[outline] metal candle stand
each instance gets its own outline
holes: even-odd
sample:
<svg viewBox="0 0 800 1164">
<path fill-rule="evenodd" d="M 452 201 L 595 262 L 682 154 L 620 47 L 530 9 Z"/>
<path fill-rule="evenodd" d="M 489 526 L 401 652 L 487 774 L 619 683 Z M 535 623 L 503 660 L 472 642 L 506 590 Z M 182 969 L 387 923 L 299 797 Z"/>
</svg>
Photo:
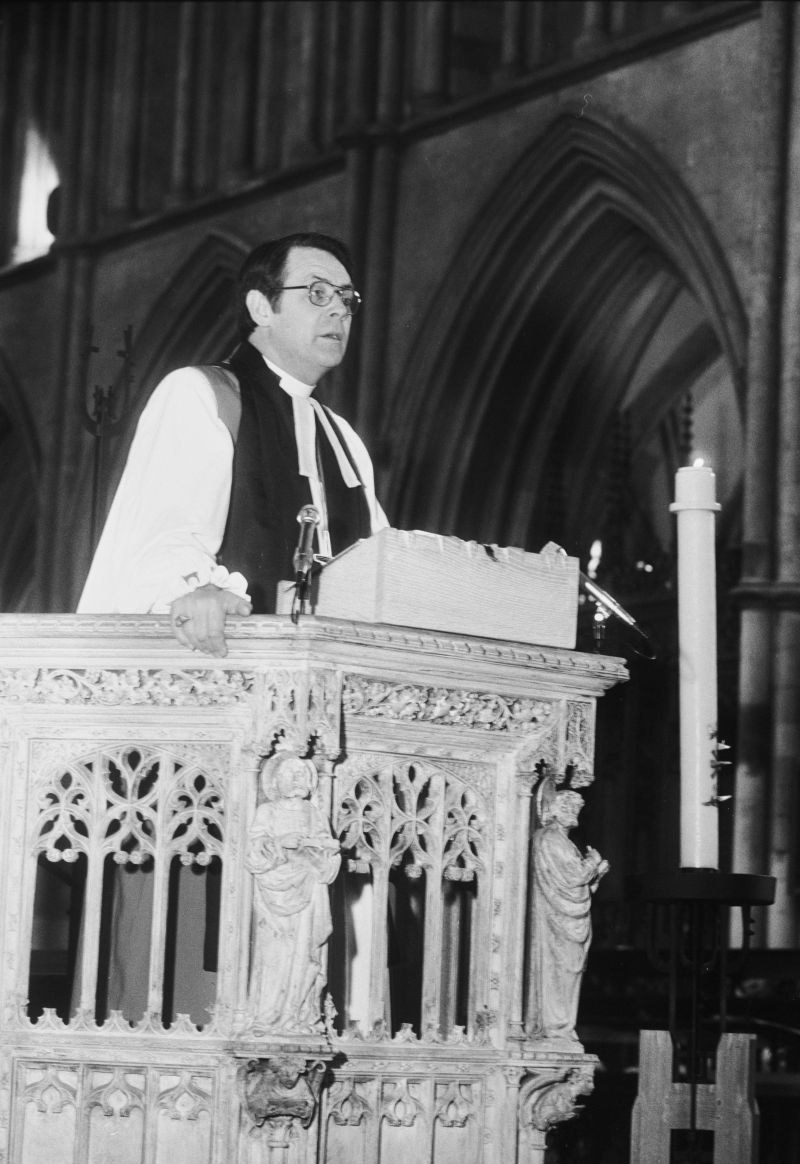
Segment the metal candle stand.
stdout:
<svg viewBox="0 0 800 1164">
<path fill-rule="evenodd" d="M 753 906 L 772 904 L 775 894 L 775 878 L 757 875 L 720 873 L 712 869 L 684 868 L 675 873 L 645 875 L 631 880 L 632 895 L 647 906 L 649 958 L 656 969 L 669 975 L 669 1031 L 640 1031 L 639 1092 L 634 1106 L 631 1142 L 631 1164 L 751 1164 L 756 1160 L 758 1119 L 754 1097 L 755 1035 L 727 1033 L 726 977 L 741 966 L 749 949 Z M 742 909 L 742 946 L 732 955 L 727 942 L 731 907 Z M 709 1154 L 704 1134 L 713 1133 L 713 1155 Z M 713 1002 L 711 1017 L 703 1003 Z M 673 1138 L 673 1131 L 686 1133 Z"/>
<path fill-rule="evenodd" d="M 99 385 L 94 386 L 91 406 L 85 405 L 82 414 L 83 425 L 94 438 L 91 516 L 91 545 L 96 547 L 101 505 L 101 493 L 104 487 L 109 438 L 119 434 L 127 420 L 127 410 L 132 388 L 133 372 L 133 336 L 132 325 L 124 328 L 122 348 L 117 350 L 116 355 L 122 362 L 121 386 L 123 395 L 120 401 L 117 388 L 113 385 L 103 387 Z M 84 355 L 86 363 L 85 374 L 88 379 L 88 366 L 92 355 L 99 354 L 100 350 L 93 342 L 93 327 L 87 322 Z"/>
</svg>

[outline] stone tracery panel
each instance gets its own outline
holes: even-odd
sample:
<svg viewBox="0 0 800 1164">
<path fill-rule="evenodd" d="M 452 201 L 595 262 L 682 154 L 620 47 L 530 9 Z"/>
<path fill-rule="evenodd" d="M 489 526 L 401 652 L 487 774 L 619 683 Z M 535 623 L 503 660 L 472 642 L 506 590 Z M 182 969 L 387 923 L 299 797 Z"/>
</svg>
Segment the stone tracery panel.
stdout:
<svg viewBox="0 0 800 1164">
<path fill-rule="evenodd" d="M 48 704 L 96 704 L 100 706 L 140 705 L 165 706 L 225 706 L 245 700 L 254 688 L 254 674 L 241 671 L 186 669 L 181 670 L 128 668 L 78 669 L 17 668 L 0 671 L 0 701 L 7 703 Z"/>
<path fill-rule="evenodd" d="M 210 1160 L 212 1147 L 211 1122 L 214 1105 L 214 1084 L 210 1071 L 187 1069 L 178 1071 L 139 1064 L 83 1064 L 63 1062 L 56 1065 L 23 1058 L 17 1062 L 15 1097 L 21 1114 L 19 1134 L 9 1164 L 42 1164 L 63 1160 L 71 1164 L 75 1158 L 97 1161 L 113 1158 L 121 1164 L 138 1164 L 143 1159 L 205 1164 Z M 152 1111 L 152 1129 L 147 1129 Z"/>
<path fill-rule="evenodd" d="M 486 765 L 361 754 L 345 761 L 337 768 L 334 830 L 341 842 L 350 876 L 369 876 L 369 891 L 351 886 L 350 897 L 360 897 L 362 912 L 369 908 L 367 943 L 371 965 L 369 1029 L 374 1029 L 390 1006 L 392 1031 L 415 1029 L 415 1037 L 436 1038 L 453 1036 L 458 1028 L 475 1022 L 480 935 L 488 918 L 488 887 L 482 879 L 490 864 L 493 806 L 487 794 L 490 782 Z M 408 978 L 420 980 L 418 1001 L 406 1000 L 407 1013 L 401 1018 L 385 993 L 386 968 L 391 964 L 392 951 L 386 940 L 387 923 L 405 957 L 410 959 Z M 362 916 L 358 956 L 365 962 L 365 924 Z"/>
<path fill-rule="evenodd" d="M 120 951 L 132 938 L 117 927 L 115 911 L 106 924 L 105 939 L 101 934 L 102 901 L 114 896 L 113 910 L 125 909 L 125 895 L 133 888 L 153 897 L 148 924 L 137 935 L 138 944 L 151 944 L 161 965 L 150 984 L 141 986 L 141 998 L 159 999 L 162 992 L 169 935 L 164 932 L 176 888 L 170 885 L 169 869 L 174 861 L 184 868 L 208 869 L 213 860 L 223 858 L 224 800 L 221 776 L 186 757 L 179 759 L 166 748 L 140 744 L 97 747 L 89 756 L 51 767 L 36 783 L 30 854 L 53 865 L 62 862 L 77 869 L 72 876 L 73 912 L 83 896 L 83 917 L 95 920 L 81 925 L 76 982 L 82 985 L 80 1000 L 74 996 L 70 1010 L 82 1012 L 78 1021 L 84 1021 L 88 1007 L 96 1010 L 97 1022 L 106 1018 L 99 993 L 93 1006 L 91 1000 L 100 985 L 101 946 L 120 942 Z M 110 866 L 139 868 L 150 881 L 110 883 Z M 62 996 L 59 1011 L 65 1019 L 67 1006 Z M 38 904 L 31 891 L 31 910 Z M 139 1019 L 141 1012 L 126 1016 Z"/>
</svg>

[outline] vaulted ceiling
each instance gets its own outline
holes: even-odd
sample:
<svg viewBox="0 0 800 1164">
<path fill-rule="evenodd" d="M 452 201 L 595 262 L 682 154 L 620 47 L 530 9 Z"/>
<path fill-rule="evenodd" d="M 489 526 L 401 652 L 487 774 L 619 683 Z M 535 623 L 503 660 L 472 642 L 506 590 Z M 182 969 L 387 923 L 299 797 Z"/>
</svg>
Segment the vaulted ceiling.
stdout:
<svg viewBox="0 0 800 1164">
<path fill-rule="evenodd" d="M 632 559 L 615 570 L 669 551 L 672 478 L 690 452 L 720 465 L 724 499 L 738 509 L 739 482 L 735 462 L 741 443 L 745 318 L 733 280 L 698 203 L 651 150 L 621 127 L 573 117 L 558 121 L 500 185 L 447 274 L 402 382 L 410 387 L 400 414 L 389 419 L 394 462 L 399 468 L 388 503 L 397 525 L 433 529 L 466 538 L 538 549 L 551 538 L 585 561 L 592 543 L 616 527 L 619 553 Z"/>
</svg>

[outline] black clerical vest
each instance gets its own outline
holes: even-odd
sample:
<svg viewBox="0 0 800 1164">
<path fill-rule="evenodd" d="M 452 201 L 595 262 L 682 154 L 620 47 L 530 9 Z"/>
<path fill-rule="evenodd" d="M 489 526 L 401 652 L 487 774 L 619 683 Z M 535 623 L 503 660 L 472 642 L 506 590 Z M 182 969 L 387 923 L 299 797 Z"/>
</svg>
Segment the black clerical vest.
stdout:
<svg viewBox="0 0 800 1164">
<path fill-rule="evenodd" d="M 232 489 L 226 528 L 218 560 L 231 571 L 240 571 L 246 578 L 256 615 L 275 612 L 277 582 L 295 577 L 292 561 L 299 534 L 297 514 L 311 499 L 309 481 L 299 474 L 292 401 L 255 347 L 245 341 L 227 362 L 237 377 L 241 391 L 241 419 L 234 453 Z M 370 532 L 370 516 L 363 487 L 349 488 L 343 481 L 336 458 L 325 435 L 318 432 L 317 446 L 328 510 L 328 523 L 334 555 Z M 336 423 L 327 409 L 333 428 L 340 434 Z"/>
</svg>

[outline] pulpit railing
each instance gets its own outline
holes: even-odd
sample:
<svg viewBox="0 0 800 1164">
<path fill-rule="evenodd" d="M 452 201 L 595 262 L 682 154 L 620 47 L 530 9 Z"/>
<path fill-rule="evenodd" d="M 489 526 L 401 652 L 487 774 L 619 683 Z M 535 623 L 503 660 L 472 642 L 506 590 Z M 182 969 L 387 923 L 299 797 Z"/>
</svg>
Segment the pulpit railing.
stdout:
<svg viewBox="0 0 800 1164">
<path fill-rule="evenodd" d="M 548 1128 L 575 1114 L 579 1098 L 591 1089 L 595 1061 L 576 1040 L 571 990 L 554 1000 L 558 1029 L 544 1029 L 541 954 L 535 947 L 533 840 L 543 826 L 540 789 L 569 785 L 573 811 L 591 783 L 595 701 L 625 671 L 617 660 L 565 650 L 329 619 L 246 619 L 232 629 L 227 659 L 203 660 L 173 643 L 166 620 L 145 617 L 10 616 L 0 619 L 0 771 L 6 808 L 0 827 L 1 1156 L 10 1164 L 97 1163 L 123 1141 L 121 1160 L 191 1164 L 408 1159 L 542 1161 Z"/>
</svg>

